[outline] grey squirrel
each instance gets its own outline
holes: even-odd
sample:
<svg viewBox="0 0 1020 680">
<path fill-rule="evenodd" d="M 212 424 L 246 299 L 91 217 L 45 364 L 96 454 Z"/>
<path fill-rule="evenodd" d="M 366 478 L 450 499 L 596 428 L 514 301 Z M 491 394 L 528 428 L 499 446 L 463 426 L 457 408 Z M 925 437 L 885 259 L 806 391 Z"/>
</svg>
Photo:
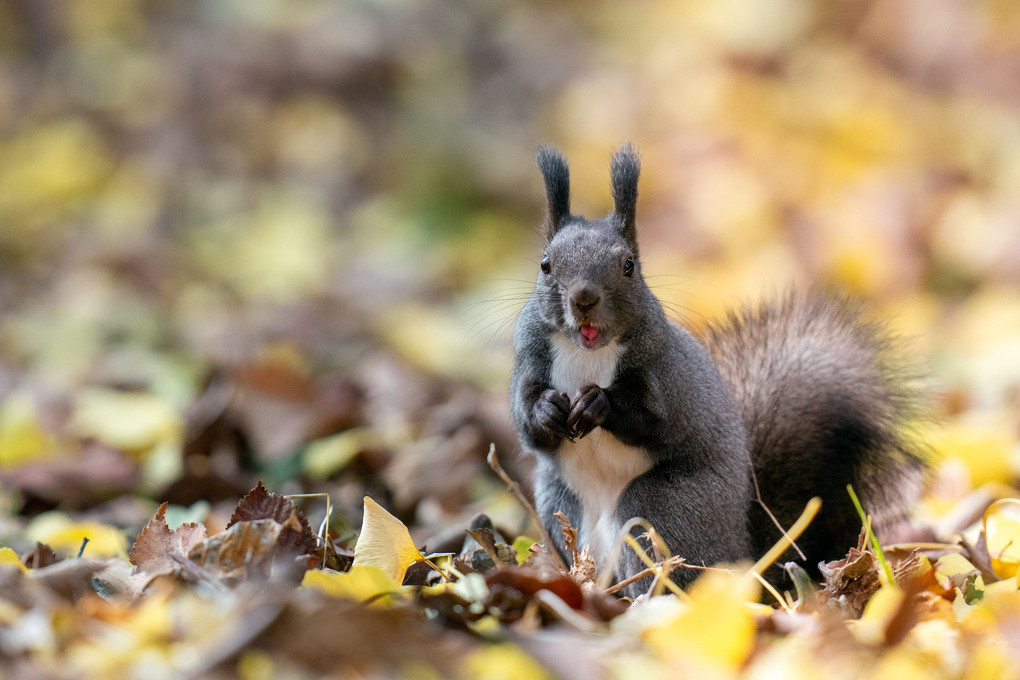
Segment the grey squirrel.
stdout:
<svg viewBox="0 0 1020 680">
<path fill-rule="evenodd" d="M 631 550 L 624 549 L 616 564 L 606 564 L 610 549 L 627 519 L 641 516 L 657 529 L 673 554 L 685 557 L 688 564 L 705 565 L 760 557 L 782 534 L 763 506 L 788 529 L 814 495 L 824 500 L 819 515 L 797 543 L 811 572 L 821 560 L 841 558 L 856 541 L 861 525 L 845 488 L 851 482 L 881 531 L 899 526 L 920 486 L 923 458 L 905 427 L 915 413 L 916 393 L 896 368 L 883 327 L 863 320 L 861 305 L 839 296 L 816 292 L 787 294 L 771 304 L 735 312 L 707 329 L 702 342 L 690 331 L 670 321 L 642 276 L 636 229 L 636 206 L 640 162 L 636 149 L 626 144 L 613 156 L 610 169 L 614 209 L 604 218 L 590 220 L 570 214 L 569 167 L 559 151 L 545 146 L 537 153 L 548 205 L 544 223 L 545 245 L 536 287 L 518 317 L 510 392 L 511 411 L 523 450 L 537 455 L 534 491 L 538 513 L 561 554 L 564 548 L 555 512 L 562 511 L 579 531 L 579 545 L 588 545 L 601 569 L 613 568 L 620 579 L 630 577 L 645 567 Z M 679 568 L 672 579 L 686 587 L 700 572 Z"/>
</svg>

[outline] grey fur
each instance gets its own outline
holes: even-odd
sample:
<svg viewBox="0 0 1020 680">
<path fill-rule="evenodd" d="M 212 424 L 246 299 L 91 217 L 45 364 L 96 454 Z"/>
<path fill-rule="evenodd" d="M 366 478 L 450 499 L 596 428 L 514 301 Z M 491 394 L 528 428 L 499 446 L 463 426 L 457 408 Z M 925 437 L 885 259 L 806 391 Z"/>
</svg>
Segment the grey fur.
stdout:
<svg viewBox="0 0 1020 680">
<path fill-rule="evenodd" d="M 567 162 L 561 153 L 555 148 L 548 146 L 543 146 L 538 151 L 537 160 L 545 182 L 548 210 L 545 222 L 545 232 L 547 238 L 552 238 L 566 219 L 570 217 L 570 200 L 569 171 Z"/>
<path fill-rule="evenodd" d="M 823 558 L 840 556 L 856 539 L 861 524 L 844 488 L 852 482 L 864 505 L 875 514 L 876 528 L 888 537 L 902 527 L 925 466 L 910 426 L 919 417 L 919 393 L 887 329 L 865 319 L 861 303 L 836 294 L 815 292 L 790 293 L 773 303 L 731 313 L 725 321 L 709 326 L 706 335 L 709 350 L 728 384 L 741 412 L 751 448 L 754 468 L 763 501 L 783 526 L 790 527 L 812 496 L 821 496 L 824 504 L 817 519 L 797 543 L 805 553 Z M 778 528 L 756 502 L 752 512 L 752 530 L 756 552 L 765 552 L 780 536 Z"/>
<path fill-rule="evenodd" d="M 571 488 L 562 457 L 570 446 L 598 427 L 643 458 L 646 471 L 624 480 L 614 508 L 606 508 L 618 525 L 637 515 L 649 521 L 664 538 L 672 553 L 685 556 L 689 563 L 706 565 L 756 556 L 772 545 L 778 531 L 753 499 L 752 460 L 764 500 L 786 527 L 794 520 L 810 496 L 822 495 L 825 509 L 800 547 L 807 547 L 809 569 L 820 560 L 840 558 L 856 538 L 857 519 L 847 509 L 845 483 L 854 482 L 873 512 L 903 489 L 922 467 L 911 442 L 899 433 L 910 414 L 912 395 L 892 369 L 881 330 L 862 321 L 859 307 L 833 296 L 790 295 L 772 306 L 736 314 L 707 332 L 708 349 L 685 329 L 670 322 L 642 277 L 634 226 L 639 166 L 636 151 L 627 145 L 614 156 L 611 171 L 615 209 L 607 218 L 591 220 L 569 214 L 569 181 L 565 159 L 555 149 L 543 148 L 538 154 L 549 201 L 545 252 L 549 271 L 540 273 L 533 293 L 519 316 L 515 337 L 515 359 L 510 388 L 511 410 L 523 450 L 537 455 L 536 504 L 550 535 L 561 536 L 552 513 L 563 510 L 575 527 L 584 530 L 584 489 Z M 586 384 L 575 394 L 563 394 L 551 387 L 556 343 L 574 342 L 579 353 L 611 346 L 622 349 L 609 385 Z M 628 549 L 614 567 L 622 579 L 644 568 Z M 598 328 L 595 347 L 584 348 L 583 326 Z M 673 579 L 685 586 L 698 572 L 682 568 Z M 887 516 L 894 518 L 910 499 L 904 497 Z"/>
<path fill-rule="evenodd" d="M 640 161 L 638 153 L 634 146 L 627 144 L 620 148 L 612 158 L 610 169 L 612 194 L 614 201 L 614 212 L 621 225 L 622 232 L 626 239 L 636 248 L 636 207 L 638 195 L 638 180 L 640 172 Z"/>
</svg>

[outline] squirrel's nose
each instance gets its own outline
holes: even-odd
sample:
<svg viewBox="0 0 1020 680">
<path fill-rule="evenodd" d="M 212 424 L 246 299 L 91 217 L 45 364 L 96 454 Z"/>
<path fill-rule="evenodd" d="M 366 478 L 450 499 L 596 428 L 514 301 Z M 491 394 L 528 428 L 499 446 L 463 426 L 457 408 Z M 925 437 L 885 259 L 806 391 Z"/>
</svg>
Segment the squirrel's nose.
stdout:
<svg viewBox="0 0 1020 680">
<path fill-rule="evenodd" d="M 571 302 L 574 308 L 581 314 L 587 314 L 597 305 L 600 300 L 599 294 L 595 291 L 589 288 L 583 288 L 571 294 Z"/>
</svg>

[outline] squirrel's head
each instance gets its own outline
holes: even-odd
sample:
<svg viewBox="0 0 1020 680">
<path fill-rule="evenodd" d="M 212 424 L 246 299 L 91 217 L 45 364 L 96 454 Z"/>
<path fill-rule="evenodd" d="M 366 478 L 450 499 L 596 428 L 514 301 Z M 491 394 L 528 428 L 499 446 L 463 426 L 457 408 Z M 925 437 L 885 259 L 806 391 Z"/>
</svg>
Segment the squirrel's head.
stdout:
<svg viewBox="0 0 1020 680">
<path fill-rule="evenodd" d="M 558 150 L 543 146 L 536 156 L 545 181 L 548 209 L 544 225 L 546 241 L 536 291 L 544 316 L 581 347 L 596 349 L 619 337 L 627 330 L 646 289 L 641 275 L 636 234 L 635 218 L 640 161 L 636 149 L 626 144 L 614 154 L 611 164 L 611 184 L 614 208 L 606 217 L 592 220 L 570 214 L 569 172 L 567 162 Z"/>
</svg>

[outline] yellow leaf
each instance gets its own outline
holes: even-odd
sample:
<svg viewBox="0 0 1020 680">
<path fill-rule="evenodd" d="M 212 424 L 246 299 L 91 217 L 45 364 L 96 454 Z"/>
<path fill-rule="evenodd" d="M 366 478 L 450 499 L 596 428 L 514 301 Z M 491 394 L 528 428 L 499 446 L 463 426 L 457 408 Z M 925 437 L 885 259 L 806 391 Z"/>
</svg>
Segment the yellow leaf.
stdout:
<svg viewBox="0 0 1020 680">
<path fill-rule="evenodd" d="M 967 673 L 963 676 L 965 680 L 985 680 L 989 678 L 1009 678 L 1011 670 L 1015 674 L 1015 662 L 1008 651 L 998 640 L 998 636 L 990 636 L 986 638 L 978 638 L 978 642 L 971 654 L 967 666 Z"/>
<path fill-rule="evenodd" d="M 46 456 L 53 451 L 54 444 L 42 427 L 37 417 L 34 406 L 29 399 L 20 395 L 13 395 L 4 400 L 0 408 L 0 467 L 16 465 Z"/>
<path fill-rule="evenodd" d="M 90 521 L 75 522 L 63 513 L 55 511 L 41 514 L 32 521 L 26 529 L 26 535 L 30 540 L 46 543 L 57 552 L 62 552 L 68 555 L 77 555 L 85 538 L 89 539 L 83 554 L 87 557 L 120 557 L 127 560 L 127 539 L 123 531 L 117 528 Z"/>
<path fill-rule="evenodd" d="M 875 668 L 868 675 L 874 679 L 881 680 L 927 680 L 931 675 L 924 659 L 913 650 L 901 647 L 897 647 L 880 658 Z"/>
<path fill-rule="evenodd" d="M 28 568 L 24 565 L 14 550 L 8 547 L 0 548 L 0 565 L 8 564 L 17 566 L 22 572 L 29 572 Z"/>
<path fill-rule="evenodd" d="M 891 620 L 898 610 L 905 596 L 902 590 L 894 584 L 884 584 L 868 602 L 860 619 L 852 624 L 852 629 L 857 639 L 866 644 L 883 644 L 886 640 L 886 631 Z"/>
<path fill-rule="evenodd" d="M 518 647 L 508 643 L 484 646 L 469 654 L 463 661 L 464 676 L 480 680 L 545 680 L 552 677 L 534 659 Z"/>
<path fill-rule="evenodd" d="M 70 119 L 28 129 L 3 146 L 4 163 L 0 168 L 0 213 L 22 218 L 5 221 L 5 229 L 30 229 L 51 218 L 79 207 L 81 200 L 97 189 L 111 168 L 108 152 L 99 134 L 82 119 Z"/>
<path fill-rule="evenodd" d="M 518 564 L 524 564 L 531 556 L 530 549 L 537 541 L 526 536 L 519 536 L 513 543 L 513 548 L 515 552 L 515 559 Z"/>
<path fill-rule="evenodd" d="M 949 423 L 935 430 L 927 438 L 938 459 L 957 458 L 965 464 L 970 473 L 972 486 L 977 487 L 992 482 L 1006 482 L 1014 476 L 1012 460 L 1014 441 L 1013 428 L 1010 415 L 1004 412 L 969 416 Z"/>
<path fill-rule="evenodd" d="M 367 495 L 364 499 L 364 516 L 361 530 L 355 550 L 354 566 L 366 565 L 380 568 L 389 578 L 398 583 L 402 582 L 407 568 L 422 559 L 405 525 L 373 500 Z"/>
<path fill-rule="evenodd" d="M 98 388 L 84 390 L 78 394 L 72 426 L 80 435 L 93 437 L 109 445 L 129 451 L 146 451 L 160 444 L 179 444 L 183 433 L 183 422 L 180 414 L 170 403 L 152 394 L 119 391 Z"/>
<path fill-rule="evenodd" d="M 325 479 L 341 470 L 360 452 L 382 444 L 382 437 L 375 429 L 364 427 L 350 428 L 338 434 L 311 442 L 308 446 L 303 459 L 304 469 L 310 475 L 319 479 Z"/>
<path fill-rule="evenodd" d="M 348 572 L 337 572 L 330 570 L 310 570 L 304 573 L 302 586 L 313 590 L 317 590 L 331 597 L 365 601 L 385 593 L 392 593 L 400 588 L 400 584 L 377 567 L 361 564 L 353 566 Z"/>
<path fill-rule="evenodd" d="M 976 567 L 960 553 L 950 553 L 939 558 L 935 564 L 936 573 L 935 574 L 936 578 L 941 585 L 946 585 L 948 577 L 963 574 L 969 574 L 977 571 Z"/>
<path fill-rule="evenodd" d="M 659 654 L 668 658 L 699 661 L 721 669 L 736 670 L 749 655 L 754 645 L 756 627 L 752 611 L 748 606 L 748 601 L 758 599 L 758 585 L 725 572 L 708 572 L 697 580 L 690 592 L 690 603 L 679 616 L 663 625 L 645 630 L 644 637 Z"/>
<path fill-rule="evenodd" d="M 942 587 L 949 587 L 952 583 L 950 579 L 955 576 L 975 574 L 974 583 L 974 589 L 983 593 L 985 589 L 984 580 L 974 565 L 959 553 L 950 553 L 939 558 L 935 564 L 935 579 Z M 956 588 L 956 597 L 951 605 L 958 622 L 963 620 L 972 612 L 972 606 L 967 603 L 966 594 L 960 588 Z"/>
<path fill-rule="evenodd" d="M 1018 575 L 1018 567 L 1020 567 L 1020 499 L 1010 498 L 999 500 L 991 504 L 984 514 L 983 525 L 988 550 L 994 572 L 1002 579 L 1012 578 Z"/>
</svg>

